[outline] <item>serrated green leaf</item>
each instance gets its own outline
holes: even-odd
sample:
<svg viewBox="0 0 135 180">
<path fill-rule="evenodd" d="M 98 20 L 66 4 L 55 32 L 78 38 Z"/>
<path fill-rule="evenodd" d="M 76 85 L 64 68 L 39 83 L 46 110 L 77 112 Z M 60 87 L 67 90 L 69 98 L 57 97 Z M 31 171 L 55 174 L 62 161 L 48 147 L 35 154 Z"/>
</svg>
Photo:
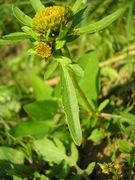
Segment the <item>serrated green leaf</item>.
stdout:
<svg viewBox="0 0 135 180">
<path fill-rule="evenodd" d="M 23 13 L 18 7 L 14 6 L 13 7 L 13 13 L 14 15 L 18 20 L 19 21 L 23 24 L 30 27 L 32 26 L 32 19 L 28 16 Z"/>
<path fill-rule="evenodd" d="M 41 2 L 40 0 L 30 0 L 30 2 L 36 12 L 37 12 L 44 8 L 44 6 Z"/>
<path fill-rule="evenodd" d="M 22 164 L 24 161 L 24 157 L 23 153 L 19 151 L 9 147 L 1 146 L 0 149 L 0 160 L 7 160 L 17 164 Z"/>
<path fill-rule="evenodd" d="M 63 144 L 60 140 L 55 137 L 54 139 L 53 139 L 56 145 L 61 151 L 62 152 L 65 154 L 66 152 L 66 150 Z"/>
<path fill-rule="evenodd" d="M 28 39 L 30 38 L 30 36 L 23 32 L 16 32 L 14 33 L 13 33 L 6 35 L 2 37 L 4 40 L 17 40 L 18 41 Z"/>
<path fill-rule="evenodd" d="M 67 67 L 62 66 L 61 71 L 61 88 L 63 104 L 65 112 L 67 119 L 69 129 L 72 137 L 75 143 L 75 144 L 80 145 L 82 141 L 82 134 L 80 125 L 79 114 L 79 109 L 76 94 L 71 78 L 67 69 L 65 68 Z"/>
<path fill-rule="evenodd" d="M 97 32 L 107 27 L 117 19 L 123 14 L 126 8 L 124 7 L 125 8 L 121 8 L 116 11 L 113 13 L 100 20 L 96 22 L 85 26 L 81 28 L 78 28 L 74 29 L 76 35 L 86 34 L 93 33 Z"/>
<path fill-rule="evenodd" d="M 39 151 L 39 155 L 41 155 L 45 161 L 52 163 L 60 164 L 63 161 L 65 161 L 65 163 L 71 166 L 73 166 L 77 163 L 73 161 L 75 160 L 71 158 L 73 156 L 67 156 L 65 152 L 66 152 L 65 149 L 64 145 L 57 139 L 57 140 L 55 139 L 53 143 L 53 141 L 46 138 L 38 140 L 37 139 L 34 143 L 35 147 L 37 151 L 38 153 Z"/>
</svg>

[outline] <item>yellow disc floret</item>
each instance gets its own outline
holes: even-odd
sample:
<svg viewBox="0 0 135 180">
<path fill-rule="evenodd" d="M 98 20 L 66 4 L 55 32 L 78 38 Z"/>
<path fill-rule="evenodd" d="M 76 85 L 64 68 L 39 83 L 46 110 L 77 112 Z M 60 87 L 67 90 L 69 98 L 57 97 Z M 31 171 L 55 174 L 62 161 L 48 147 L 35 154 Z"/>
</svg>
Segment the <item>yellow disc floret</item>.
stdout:
<svg viewBox="0 0 135 180">
<path fill-rule="evenodd" d="M 42 34 L 46 34 L 46 33 L 49 29 L 53 32 L 55 33 L 56 32 L 59 30 L 61 23 L 66 24 L 67 20 L 67 11 L 65 7 L 57 6 L 50 6 L 52 7 L 47 7 L 43 9 L 38 12 L 37 13 L 33 19 L 32 22 L 32 28 L 38 32 Z"/>
<path fill-rule="evenodd" d="M 38 55 L 43 58 L 48 58 L 51 54 L 52 49 L 51 48 L 47 43 L 43 42 L 39 42 L 39 43 L 36 47 L 35 49 L 37 54 Z"/>
</svg>

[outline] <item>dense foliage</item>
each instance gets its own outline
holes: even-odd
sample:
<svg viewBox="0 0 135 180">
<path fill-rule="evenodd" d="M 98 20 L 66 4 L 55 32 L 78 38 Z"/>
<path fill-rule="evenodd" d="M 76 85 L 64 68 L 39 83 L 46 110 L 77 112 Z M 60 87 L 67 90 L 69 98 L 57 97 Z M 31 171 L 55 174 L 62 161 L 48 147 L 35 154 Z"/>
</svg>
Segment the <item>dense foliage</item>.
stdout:
<svg viewBox="0 0 135 180">
<path fill-rule="evenodd" d="M 92 0 L 63 1 L 41 0 L 10 0 L 4 1 L 0 2 L 0 113 L 0 179 L 64 179 L 133 179 L 135 178 L 135 74 L 135 0 L 100 0 L 96 1 Z"/>
</svg>

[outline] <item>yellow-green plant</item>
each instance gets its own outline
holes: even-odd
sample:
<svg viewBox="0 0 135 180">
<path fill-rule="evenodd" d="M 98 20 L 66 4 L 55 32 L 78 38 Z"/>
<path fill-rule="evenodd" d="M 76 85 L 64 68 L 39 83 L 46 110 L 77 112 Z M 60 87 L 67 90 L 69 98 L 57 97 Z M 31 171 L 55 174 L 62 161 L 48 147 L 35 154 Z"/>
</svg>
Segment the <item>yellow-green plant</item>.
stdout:
<svg viewBox="0 0 135 180">
<path fill-rule="evenodd" d="M 53 57 L 53 60 L 58 62 L 61 70 L 61 88 L 62 100 L 70 133 L 76 145 L 80 145 L 82 141 L 82 134 L 79 116 L 79 108 L 77 95 L 75 89 L 77 89 L 80 98 L 79 99 L 87 110 L 90 117 L 95 117 L 99 116 L 100 112 L 106 105 L 105 103 L 101 104 L 99 112 L 94 108 L 91 100 L 91 94 L 89 94 L 89 90 L 90 86 L 88 88 L 89 82 L 88 78 L 84 80 L 83 77 L 89 72 L 88 68 L 85 72 L 83 69 L 84 66 L 87 66 L 84 59 L 91 58 L 95 57 L 95 53 L 91 55 L 91 52 L 87 52 L 84 56 L 82 60 L 80 59 L 79 63 L 73 63 L 68 50 L 67 43 L 74 40 L 83 34 L 87 34 L 94 33 L 107 27 L 114 21 L 125 11 L 125 7 L 119 9 L 115 12 L 108 16 L 94 23 L 87 22 L 86 25 L 81 27 L 80 25 L 82 21 L 85 17 L 85 13 L 87 10 L 87 5 L 85 2 L 78 0 L 75 3 L 72 7 L 54 6 L 45 7 L 39 0 L 30 0 L 31 4 L 36 12 L 32 20 L 32 18 L 26 15 L 17 7 L 13 5 L 13 13 L 14 15 L 22 25 L 22 32 L 18 32 L 7 35 L 2 37 L 0 41 L 0 45 L 4 45 L 14 43 L 25 39 L 29 39 L 33 46 L 31 53 L 36 54 L 42 58 L 46 58 L 49 62 L 49 57 Z M 98 72 L 98 61 L 97 66 L 93 68 Z M 97 96 L 94 90 L 92 96 Z M 79 76 L 79 82 L 77 77 L 75 76 Z M 99 83 L 97 80 L 97 84 Z"/>
</svg>

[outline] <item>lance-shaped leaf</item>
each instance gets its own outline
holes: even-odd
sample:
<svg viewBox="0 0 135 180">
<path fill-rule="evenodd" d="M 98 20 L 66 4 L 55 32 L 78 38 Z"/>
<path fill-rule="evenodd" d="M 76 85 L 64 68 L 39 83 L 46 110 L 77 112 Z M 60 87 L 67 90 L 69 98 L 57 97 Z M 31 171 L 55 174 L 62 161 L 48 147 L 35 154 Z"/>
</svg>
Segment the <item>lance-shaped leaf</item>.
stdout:
<svg viewBox="0 0 135 180">
<path fill-rule="evenodd" d="M 62 96 L 64 108 L 66 115 L 69 129 L 72 137 L 74 141 L 77 145 L 80 145 L 82 140 L 82 133 L 80 125 L 79 116 L 79 110 L 78 103 L 75 90 L 73 84 L 72 80 L 68 71 L 66 68 L 66 66 L 62 66 L 61 71 L 61 84 Z"/>
<path fill-rule="evenodd" d="M 58 66 L 58 62 L 57 61 L 53 61 L 53 62 L 49 64 L 48 68 L 45 73 L 44 75 L 44 79 L 47 80 L 54 72 Z"/>
<path fill-rule="evenodd" d="M 86 34 L 93 33 L 94 33 L 103 29 L 110 25 L 112 23 L 121 16 L 124 12 L 126 8 L 121 8 L 119 9 L 113 13 L 100 20 L 96 22 L 85 26 L 81 28 L 78 28 L 74 30 L 76 35 Z"/>
<path fill-rule="evenodd" d="M 84 17 L 85 12 L 86 8 L 86 5 L 84 8 L 79 11 L 75 14 L 74 15 L 72 18 L 72 22 L 71 29 L 72 29 L 76 26 L 81 23 Z"/>
<path fill-rule="evenodd" d="M 124 122 L 126 122 L 130 124 L 131 125 L 135 125 L 135 115 L 130 113 L 125 112 L 121 112 L 120 114 L 121 116 L 121 120 Z"/>
<path fill-rule="evenodd" d="M 23 32 L 17 32 L 13 33 L 6 35 L 2 37 L 4 40 L 14 40 L 21 41 L 19 40 L 29 39 L 30 37 L 30 36 Z"/>
<path fill-rule="evenodd" d="M 73 13 L 75 14 L 82 6 L 83 1 L 81 0 L 76 0 L 72 8 Z"/>
<path fill-rule="evenodd" d="M 18 42 L 18 40 L 8 40 L 0 39 L 0 46 L 12 44 Z"/>
<path fill-rule="evenodd" d="M 68 156 L 67 157 L 66 150 L 63 144 L 59 139 L 55 138 L 54 137 L 54 141 L 50 140 L 46 138 L 42 138 L 44 139 L 41 139 L 34 141 L 34 144 L 35 148 L 39 154 L 40 155 L 42 156 L 44 160 L 50 163 L 53 163 L 58 164 L 62 162 L 63 161 L 65 161 L 66 164 L 70 166 L 74 166 L 78 160 L 78 152 L 74 144 L 72 142 L 71 147 L 71 154 L 72 155 Z"/>
<path fill-rule="evenodd" d="M 40 0 L 30 0 L 30 2 L 36 12 L 37 12 L 44 8 L 44 6 L 41 2 Z"/>
<path fill-rule="evenodd" d="M 23 26 L 22 29 L 25 33 L 33 38 L 38 41 L 39 40 L 38 36 L 38 32 L 37 34 L 36 32 L 32 30 L 33 29 L 27 26 Z"/>
<path fill-rule="evenodd" d="M 18 20 L 19 21 L 23 24 L 27 26 L 31 27 L 32 23 L 32 19 L 28 16 L 23 13 L 18 7 L 14 6 L 13 7 L 13 13 L 14 15 Z"/>
</svg>

